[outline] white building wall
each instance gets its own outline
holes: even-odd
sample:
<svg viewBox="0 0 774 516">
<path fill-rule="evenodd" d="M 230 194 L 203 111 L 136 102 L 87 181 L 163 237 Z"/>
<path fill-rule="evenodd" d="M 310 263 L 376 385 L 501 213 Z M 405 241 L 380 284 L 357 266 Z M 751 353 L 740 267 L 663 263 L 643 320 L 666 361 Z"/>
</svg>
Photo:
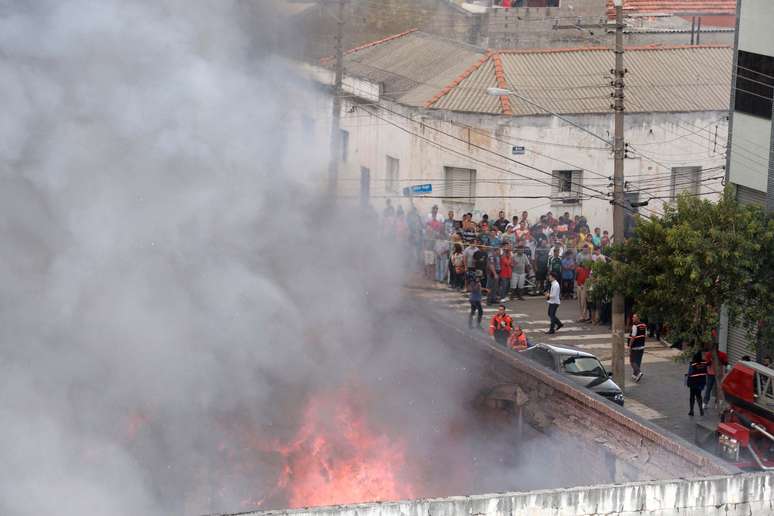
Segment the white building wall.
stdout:
<svg viewBox="0 0 774 516">
<path fill-rule="evenodd" d="M 371 203 L 380 210 L 388 196 L 406 208 L 413 201 L 385 190 L 387 154 L 400 160 L 400 187 L 428 183 L 433 185 L 433 194 L 413 199 L 423 213 L 435 203 L 444 211 L 461 208 L 460 203 L 438 198 L 444 195 L 444 167 L 475 168 L 477 181 L 474 213 L 488 213 L 493 218 L 501 208 L 510 216 L 528 210 L 532 218 L 547 211 L 585 215 L 591 225 L 611 229 L 612 207 L 606 194 L 612 190 L 609 178 L 613 169 L 612 154 L 602 142 L 554 117 L 547 116 L 515 117 L 464 114 L 413 109 L 382 101 L 383 110 L 370 102 L 362 105 L 348 101 L 343 105 L 342 128 L 349 132 L 349 157 L 341 167 L 339 192 L 344 197 L 357 198 L 360 191 L 360 166 L 369 167 L 371 174 Z M 630 152 L 625 164 L 625 175 L 630 191 L 640 190 L 640 200 L 671 195 L 671 167 L 692 166 L 705 168 L 723 167 L 725 158 L 726 112 L 702 112 L 698 113 L 629 114 L 626 119 L 626 140 L 649 160 Z M 551 199 L 552 170 L 583 169 L 583 202 L 578 205 L 568 205 Z M 612 115 L 585 115 L 572 119 L 607 139 L 612 129 Z M 705 181 L 710 178 L 724 176 L 720 168 L 701 172 L 700 193 L 723 190 L 719 180 Z M 641 212 L 646 215 L 661 212 L 668 199 L 653 199 Z M 525 146 L 525 155 L 511 156 L 513 145 Z M 543 196 L 539 199 L 505 198 Z M 711 199 L 718 195 L 701 196 Z"/>
</svg>

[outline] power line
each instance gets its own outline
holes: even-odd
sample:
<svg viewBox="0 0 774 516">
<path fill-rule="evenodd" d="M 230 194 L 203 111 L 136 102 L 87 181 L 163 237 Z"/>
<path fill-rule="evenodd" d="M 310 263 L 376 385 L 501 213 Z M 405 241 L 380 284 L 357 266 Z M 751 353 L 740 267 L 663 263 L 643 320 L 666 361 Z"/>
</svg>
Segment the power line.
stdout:
<svg viewBox="0 0 774 516">
<path fill-rule="evenodd" d="M 429 125 L 421 124 L 422 126 L 465 144 L 466 145 L 494 155 L 498 157 L 538 172 L 550 176 L 553 182 L 554 174 L 546 171 L 534 166 L 515 159 L 509 156 L 502 155 L 485 147 L 476 144 L 465 140 L 442 130 Z M 381 109 L 408 120 L 414 123 L 420 123 L 405 115 L 393 111 L 381 105 Z M 605 192 L 584 186 L 578 183 L 570 182 L 570 184 L 593 191 L 599 195 L 606 196 Z M 553 183 L 543 183 L 553 186 Z M 378 115 L 374 114 L 377 118 L 381 118 Z"/>
</svg>

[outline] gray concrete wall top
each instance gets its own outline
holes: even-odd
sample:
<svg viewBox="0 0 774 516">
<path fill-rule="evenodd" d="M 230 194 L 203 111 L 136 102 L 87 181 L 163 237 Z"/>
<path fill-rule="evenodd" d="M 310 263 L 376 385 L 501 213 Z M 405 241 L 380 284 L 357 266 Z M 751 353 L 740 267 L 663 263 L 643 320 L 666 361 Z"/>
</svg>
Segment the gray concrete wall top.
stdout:
<svg viewBox="0 0 774 516">
<path fill-rule="evenodd" d="M 742 516 L 774 514 L 774 504 L 772 493 L 772 473 L 748 473 L 744 474 L 693 479 L 670 480 L 535 491 L 523 493 L 508 493 L 384 503 L 377 503 L 244 513 L 259 516 L 322 516 L 326 515 L 349 516 L 563 516 L 597 515 L 702 516 Z"/>
</svg>

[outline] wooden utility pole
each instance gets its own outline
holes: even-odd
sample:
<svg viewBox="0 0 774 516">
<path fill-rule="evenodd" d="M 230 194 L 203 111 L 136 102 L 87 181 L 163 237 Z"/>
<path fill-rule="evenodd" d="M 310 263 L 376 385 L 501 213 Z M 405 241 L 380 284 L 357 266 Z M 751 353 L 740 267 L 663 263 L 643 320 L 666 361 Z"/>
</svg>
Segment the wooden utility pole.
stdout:
<svg viewBox="0 0 774 516">
<path fill-rule="evenodd" d="M 615 8 L 615 23 L 554 25 L 553 29 L 568 29 L 572 28 L 584 30 L 594 28 L 614 29 L 615 39 L 614 51 L 615 59 L 614 69 L 610 70 L 614 74 L 613 87 L 614 133 L 613 148 L 614 158 L 613 197 L 611 203 L 613 207 L 613 239 L 616 244 L 624 241 L 625 223 L 624 169 L 625 150 L 624 131 L 624 79 L 626 72 L 624 61 L 623 31 L 625 27 L 623 20 L 623 0 L 613 0 Z M 614 293 L 612 304 L 612 369 L 614 381 L 623 389 L 626 381 L 625 375 L 624 298 L 621 293 Z"/>
<path fill-rule="evenodd" d="M 342 93 L 343 71 L 344 73 L 343 58 L 344 0 L 338 0 L 337 14 L 336 19 L 337 27 L 335 39 L 335 73 L 333 93 L 331 130 L 328 192 L 332 199 L 336 197 L 338 182 L 339 162 L 341 155 L 341 141 L 340 124 Z"/>
</svg>

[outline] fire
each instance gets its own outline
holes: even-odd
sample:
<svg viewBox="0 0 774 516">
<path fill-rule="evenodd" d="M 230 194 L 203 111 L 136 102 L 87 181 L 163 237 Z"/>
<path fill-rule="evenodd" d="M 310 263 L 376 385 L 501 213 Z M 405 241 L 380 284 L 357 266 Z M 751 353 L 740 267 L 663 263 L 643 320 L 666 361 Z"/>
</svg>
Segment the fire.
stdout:
<svg viewBox="0 0 774 516">
<path fill-rule="evenodd" d="M 405 446 L 402 440 L 393 438 L 372 428 L 362 413 L 347 396 L 325 395 L 311 399 L 305 409 L 302 426 L 291 441 L 277 447 L 285 462 L 277 487 L 288 493 L 290 508 L 338 504 L 393 500 L 414 498 L 414 490 L 406 479 L 407 469 Z"/>
</svg>

